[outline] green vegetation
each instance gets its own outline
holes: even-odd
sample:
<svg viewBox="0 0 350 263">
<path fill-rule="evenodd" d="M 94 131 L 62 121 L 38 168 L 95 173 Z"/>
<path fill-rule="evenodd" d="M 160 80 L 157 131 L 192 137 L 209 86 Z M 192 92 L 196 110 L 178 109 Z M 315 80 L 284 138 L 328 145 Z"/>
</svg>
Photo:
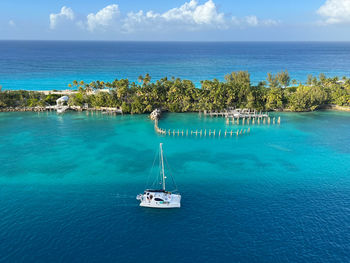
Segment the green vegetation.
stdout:
<svg viewBox="0 0 350 263">
<path fill-rule="evenodd" d="M 19 90 L 17 91 L 1 91 L 1 88 L 0 90 L 0 108 L 11 107 L 31 107 L 42 106 L 53 105 L 56 103 L 56 99 L 60 97 L 60 95 L 56 95 L 50 94 L 51 95 L 46 95 L 40 92 L 30 91 Z"/>
<path fill-rule="evenodd" d="M 307 82 L 303 84 L 291 79 L 286 70 L 276 74 L 268 74 L 266 81 L 262 81 L 257 85 L 252 85 L 250 81 L 250 74 L 244 70 L 226 75 L 224 83 L 216 79 L 201 81 L 201 88 L 196 88 L 192 81 L 175 78 L 165 78 L 152 82 L 149 74 L 138 77 L 138 83 L 131 82 L 127 79 L 115 80 L 111 82 L 96 81 L 89 83 L 74 81 L 68 86 L 78 91 L 74 94 L 70 94 L 69 105 L 82 106 L 86 103 L 91 107 L 121 107 L 124 113 L 147 113 L 156 108 L 160 108 L 173 112 L 183 112 L 203 110 L 222 110 L 229 107 L 248 108 L 267 111 L 274 110 L 307 111 L 314 110 L 324 105 L 331 104 L 342 106 L 350 106 L 350 79 L 327 78 L 323 73 L 318 77 L 308 75 Z M 0 107 L 16 107 L 54 105 L 59 95 L 45 95 L 39 92 L 19 91 L 0 91 Z"/>
</svg>

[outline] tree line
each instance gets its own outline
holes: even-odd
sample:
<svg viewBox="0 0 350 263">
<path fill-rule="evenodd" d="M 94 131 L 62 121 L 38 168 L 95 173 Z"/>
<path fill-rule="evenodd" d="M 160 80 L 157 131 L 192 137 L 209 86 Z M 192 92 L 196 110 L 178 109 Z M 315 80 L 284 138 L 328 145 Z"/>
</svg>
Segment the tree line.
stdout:
<svg viewBox="0 0 350 263">
<path fill-rule="evenodd" d="M 90 83 L 74 81 L 68 87 L 78 92 L 70 95 L 69 105 L 82 106 L 87 103 L 91 107 L 121 107 L 124 113 L 131 113 L 135 114 L 151 112 L 155 107 L 172 112 L 185 112 L 209 110 L 222 110 L 229 107 L 248 108 L 266 111 L 276 110 L 303 111 L 315 110 L 324 105 L 331 104 L 342 106 L 350 106 L 350 79 L 345 77 L 341 78 L 336 77 L 328 78 L 323 74 L 316 76 L 309 75 L 305 84 L 291 79 L 288 71 L 282 71 L 276 74 L 268 73 L 266 80 L 253 85 L 250 79 L 250 74 L 246 71 L 237 71 L 225 76 L 225 81 L 220 81 L 216 79 L 201 81 L 201 87 L 197 88 L 192 81 L 173 77 L 169 78 L 165 77 L 152 83 L 151 76 L 147 74 L 138 78 L 138 82 L 131 82 L 127 79 L 116 79 L 112 82 L 94 81 Z M 0 91 L 0 107 L 17 107 L 54 105 L 58 95 L 45 95 L 39 92 L 29 91 Z"/>
</svg>

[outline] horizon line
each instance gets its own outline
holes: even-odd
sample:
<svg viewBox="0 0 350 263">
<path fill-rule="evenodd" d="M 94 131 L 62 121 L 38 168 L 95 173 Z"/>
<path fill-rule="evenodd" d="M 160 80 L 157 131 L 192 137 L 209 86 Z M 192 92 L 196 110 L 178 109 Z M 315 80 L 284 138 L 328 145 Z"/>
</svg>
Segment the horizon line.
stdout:
<svg viewBox="0 0 350 263">
<path fill-rule="evenodd" d="M 88 42 L 148 42 L 152 43 L 157 42 L 164 42 L 164 43 L 168 42 L 189 43 L 189 42 L 196 43 L 245 43 L 249 42 L 264 43 L 350 43 L 350 40 L 91 40 L 85 39 L 87 40 L 82 40 L 56 39 L 58 40 L 52 39 L 0 39 L 0 42 L 12 41 L 31 42 Z"/>
</svg>

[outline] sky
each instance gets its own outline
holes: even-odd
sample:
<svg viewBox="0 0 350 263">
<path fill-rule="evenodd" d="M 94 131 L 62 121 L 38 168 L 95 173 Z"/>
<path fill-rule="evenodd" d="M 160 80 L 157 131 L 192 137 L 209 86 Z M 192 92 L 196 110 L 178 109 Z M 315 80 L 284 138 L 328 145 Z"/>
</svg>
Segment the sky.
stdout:
<svg viewBox="0 0 350 263">
<path fill-rule="evenodd" d="M 153 41 L 350 41 L 350 0 L 296 0 L 290 1 L 280 0 L 135 0 L 33 0 L 0 0 L 0 40 L 118 40 Z"/>
</svg>

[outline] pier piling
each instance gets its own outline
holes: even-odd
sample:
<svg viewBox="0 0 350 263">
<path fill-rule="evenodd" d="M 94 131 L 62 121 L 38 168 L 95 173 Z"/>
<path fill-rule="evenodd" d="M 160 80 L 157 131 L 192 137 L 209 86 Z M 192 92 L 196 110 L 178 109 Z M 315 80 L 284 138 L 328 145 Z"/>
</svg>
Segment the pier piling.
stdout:
<svg viewBox="0 0 350 263">
<path fill-rule="evenodd" d="M 161 129 L 158 125 L 158 117 L 154 119 L 154 126 L 156 133 L 166 136 L 167 135 L 175 137 L 186 136 L 190 136 L 188 135 L 199 137 L 206 136 L 207 130 L 205 129 L 196 130 L 182 129 Z M 215 137 L 221 138 L 221 134 L 226 137 L 236 135 L 244 135 L 250 133 L 250 127 L 244 130 L 242 126 L 241 129 L 237 129 L 236 131 L 231 130 L 211 129 L 208 130 L 208 135 L 210 137 L 217 138 Z M 242 117 L 242 125 L 250 124 L 251 118 L 254 124 L 256 118 L 258 118 L 258 124 L 261 120 L 265 124 L 266 121 L 269 122 L 270 117 L 260 117 L 253 117 L 255 118 L 247 117 Z M 240 124 L 239 119 L 241 118 L 236 118 L 232 117 L 232 122 L 235 123 Z M 224 117 L 226 115 L 222 115 L 219 113 L 211 113 L 211 114 Z M 228 116 L 226 119 L 226 123 L 230 123 L 230 119 Z M 280 123 L 280 116 L 277 122 Z M 95 114 L 91 109 L 91 114 Z M 99 115 L 99 111 L 94 112 Z M 114 112 L 110 112 L 111 116 Z M 37 110 L 39 114 L 40 110 Z M 87 110 L 89 115 L 89 110 Z"/>
</svg>

